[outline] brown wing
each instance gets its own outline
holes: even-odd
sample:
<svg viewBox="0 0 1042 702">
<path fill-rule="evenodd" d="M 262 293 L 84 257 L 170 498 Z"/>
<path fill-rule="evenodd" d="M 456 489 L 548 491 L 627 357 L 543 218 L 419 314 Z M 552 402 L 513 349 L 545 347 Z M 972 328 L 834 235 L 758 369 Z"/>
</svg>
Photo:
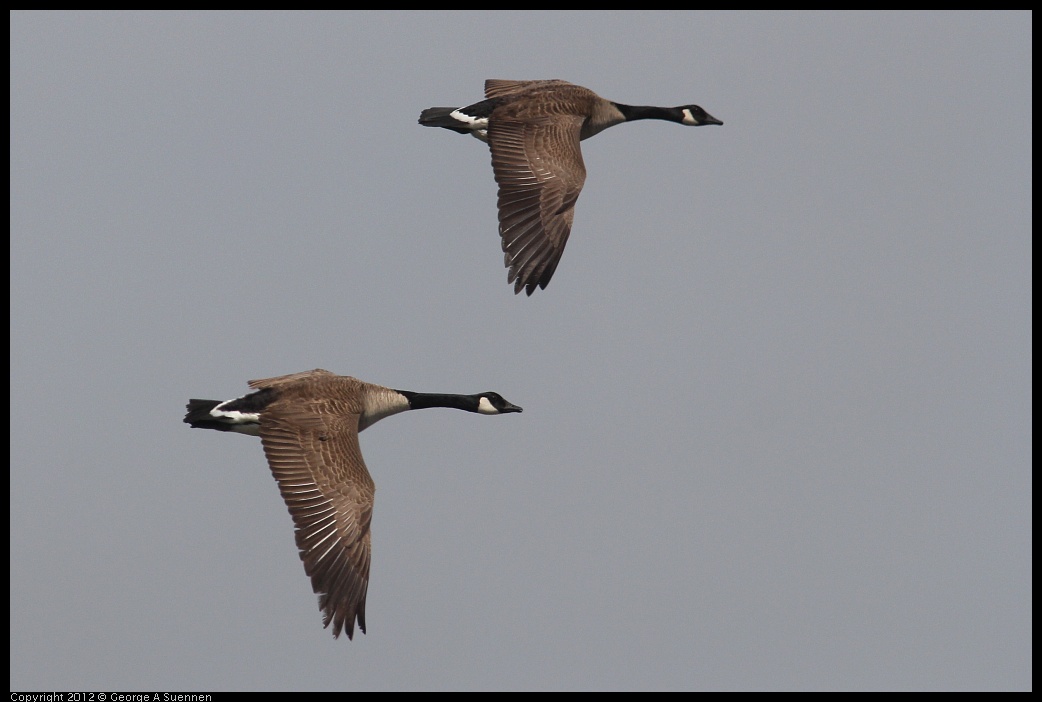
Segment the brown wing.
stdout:
<svg viewBox="0 0 1042 702">
<path fill-rule="evenodd" d="M 581 153 L 579 136 L 583 120 L 579 115 L 562 115 L 531 120 L 499 119 L 494 115 L 489 124 L 488 137 L 496 181 L 499 185 L 498 198 L 499 228 L 508 274 L 508 282 L 515 282 L 515 294 L 524 288 L 529 296 L 538 287 L 545 288 L 558 265 L 571 229 L 575 203 L 585 181 L 586 172 Z"/>
<path fill-rule="evenodd" d="M 371 555 L 370 527 L 374 495 L 374 485 L 363 461 L 358 440 L 358 416 L 334 400 L 318 400 L 311 403 L 295 402 L 292 408 L 281 408 L 277 401 L 262 414 L 260 435 L 267 460 L 294 522 L 296 541 L 306 572 L 319 599 L 325 626 L 333 625 L 333 634 L 336 638 L 345 628 L 349 638 L 353 637 L 355 620 L 365 633 L 365 606 Z"/>
<path fill-rule="evenodd" d="M 314 383 L 325 382 L 340 377 L 329 371 L 322 369 L 309 370 L 286 375 L 263 379 L 257 379 L 248 381 L 248 386 L 252 388 L 283 387 L 292 385 L 301 386 L 308 382 Z"/>
<path fill-rule="evenodd" d="M 557 79 L 541 80 L 523 80 L 487 79 L 484 86 L 486 99 L 495 98 L 522 92 L 536 86 L 567 86 L 574 85 L 566 81 Z"/>
</svg>

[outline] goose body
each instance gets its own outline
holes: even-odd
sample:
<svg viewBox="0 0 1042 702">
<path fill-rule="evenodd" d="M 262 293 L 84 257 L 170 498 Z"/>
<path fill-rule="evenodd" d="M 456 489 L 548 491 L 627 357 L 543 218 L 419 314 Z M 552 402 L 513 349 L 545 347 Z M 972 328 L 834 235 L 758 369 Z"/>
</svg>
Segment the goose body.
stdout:
<svg viewBox="0 0 1042 702">
<path fill-rule="evenodd" d="M 489 415 L 523 411 L 494 392 L 466 395 L 422 393 L 392 389 L 318 369 L 279 377 L 249 381 L 252 393 L 229 401 L 190 399 L 184 421 L 194 427 L 259 436 L 269 465 L 294 522 L 297 547 L 323 614 L 324 626 L 332 625 L 334 638 L 344 631 L 352 639 L 356 620 L 360 630 L 365 633 L 365 604 L 370 566 L 370 528 L 375 488 L 360 451 L 358 433 L 381 419 L 404 411 L 442 406 Z"/>
<path fill-rule="evenodd" d="M 510 283 L 514 284 L 515 295 L 524 289 L 528 295 L 548 284 L 560 260 L 572 226 L 575 203 L 584 184 L 586 173 L 579 142 L 619 123 L 648 119 L 660 119 L 690 126 L 724 124 L 697 105 L 673 107 L 635 106 L 606 100 L 589 89 L 561 80 L 491 80 L 485 80 L 485 99 L 466 107 L 433 107 L 422 111 L 419 124 L 472 135 L 489 144 L 498 192 L 499 231 Z"/>
</svg>

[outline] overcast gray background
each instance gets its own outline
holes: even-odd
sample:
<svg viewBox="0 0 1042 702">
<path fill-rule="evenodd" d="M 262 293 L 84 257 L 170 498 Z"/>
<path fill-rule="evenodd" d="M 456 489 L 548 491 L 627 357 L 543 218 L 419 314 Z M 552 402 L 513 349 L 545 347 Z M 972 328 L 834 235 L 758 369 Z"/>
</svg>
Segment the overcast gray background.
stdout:
<svg viewBox="0 0 1042 702">
<path fill-rule="evenodd" d="M 20 690 L 775 689 L 1027 689 L 1031 688 L 1031 14 L 1023 13 L 46 13 L 11 14 L 11 688 Z M 188 397 L 226 399 L 246 392 L 246 380 L 320 367 L 401 389 L 471 393 L 496 389 L 526 412 L 496 419 L 440 409 L 391 418 L 361 436 L 377 488 L 366 636 L 331 638 L 296 552 L 290 519 L 255 438 L 191 430 L 181 422 Z M 549 288 L 527 298 L 508 287 L 496 229 L 495 188 L 487 147 L 472 138 L 416 125 L 421 108 L 477 102 L 486 78 L 565 78 L 627 104 L 699 104 L 726 124 L 694 130 L 659 121 L 622 125 L 583 143 L 588 175 L 566 253 Z"/>
</svg>

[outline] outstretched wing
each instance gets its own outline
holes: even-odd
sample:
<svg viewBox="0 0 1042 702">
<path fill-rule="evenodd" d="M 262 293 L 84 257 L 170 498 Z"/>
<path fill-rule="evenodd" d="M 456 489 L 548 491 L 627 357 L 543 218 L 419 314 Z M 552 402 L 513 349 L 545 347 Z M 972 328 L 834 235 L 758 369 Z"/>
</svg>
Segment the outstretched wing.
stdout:
<svg viewBox="0 0 1042 702">
<path fill-rule="evenodd" d="M 515 284 L 515 294 L 523 288 L 529 296 L 538 287 L 545 288 L 558 265 L 571 229 L 575 203 L 584 184 L 586 173 L 580 148 L 581 116 L 558 115 L 552 118 L 530 120 L 492 119 L 489 124 L 488 135 L 495 178 L 499 185 L 498 198 L 499 229 L 508 273 L 508 281 Z"/>
<path fill-rule="evenodd" d="M 274 404 L 261 417 L 260 435 L 267 460 L 294 522 L 296 541 L 305 570 L 319 599 L 325 626 L 332 624 L 335 638 L 345 629 L 349 638 L 353 637 L 355 621 L 365 633 L 365 606 L 371 555 L 370 527 L 375 489 L 363 460 L 358 440 L 358 415 L 348 413 L 333 400 L 321 400 L 287 409 Z"/>
</svg>

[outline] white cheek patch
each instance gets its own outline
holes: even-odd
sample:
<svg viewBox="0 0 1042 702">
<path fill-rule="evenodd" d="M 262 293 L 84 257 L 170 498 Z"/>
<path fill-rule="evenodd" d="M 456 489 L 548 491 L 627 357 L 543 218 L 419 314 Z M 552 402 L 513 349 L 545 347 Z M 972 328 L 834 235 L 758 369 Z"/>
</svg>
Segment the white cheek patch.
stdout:
<svg viewBox="0 0 1042 702">
<path fill-rule="evenodd" d="M 482 396 L 479 401 L 478 406 L 478 413 L 493 415 L 501 413 L 489 401 L 486 397 Z"/>
<path fill-rule="evenodd" d="M 699 122 L 694 118 L 690 110 L 686 108 L 682 110 L 683 116 L 682 123 L 686 125 L 694 126 L 698 126 Z"/>
</svg>

